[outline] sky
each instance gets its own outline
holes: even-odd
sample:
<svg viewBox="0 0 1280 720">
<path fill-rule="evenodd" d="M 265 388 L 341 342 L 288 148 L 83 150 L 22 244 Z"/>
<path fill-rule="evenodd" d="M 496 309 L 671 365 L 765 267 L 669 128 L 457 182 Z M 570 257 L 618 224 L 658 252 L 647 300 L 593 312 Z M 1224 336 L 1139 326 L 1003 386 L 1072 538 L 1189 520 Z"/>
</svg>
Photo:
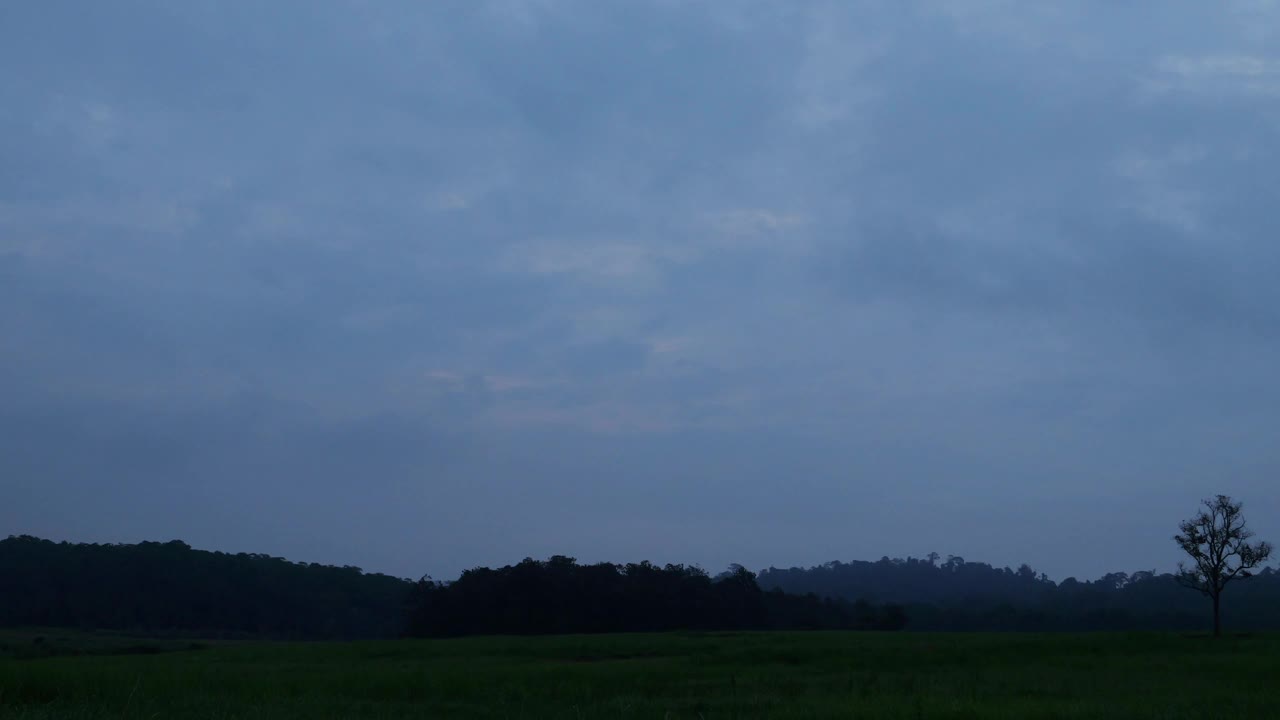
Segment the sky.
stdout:
<svg viewBox="0 0 1280 720">
<path fill-rule="evenodd" d="M 937 553 L 1068 577 L 1174 567 L 1176 524 L 1213 493 L 1237 496 L 1261 539 L 1280 540 L 1280 244 L 1280 3 L 1264 0 L 915 1 L 257 0 L 48 0 L 0 5 L 0 532 L 97 543 L 182 539 L 196 547 L 350 565 L 412 578 L 565 553 L 584 561 L 694 562 L 715 572 L 735 561 L 753 569 Z"/>
</svg>

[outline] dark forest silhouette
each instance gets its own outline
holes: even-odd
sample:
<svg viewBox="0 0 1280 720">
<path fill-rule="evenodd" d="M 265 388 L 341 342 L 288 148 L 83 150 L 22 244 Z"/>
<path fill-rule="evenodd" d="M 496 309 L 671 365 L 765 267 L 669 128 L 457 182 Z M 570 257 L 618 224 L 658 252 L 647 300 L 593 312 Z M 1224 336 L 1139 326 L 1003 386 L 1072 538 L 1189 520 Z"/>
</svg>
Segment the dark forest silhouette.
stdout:
<svg viewBox="0 0 1280 720">
<path fill-rule="evenodd" d="M 834 562 L 808 568 L 768 569 L 759 574 L 760 587 L 839 598 L 859 598 L 878 603 L 892 602 L 905 606 L 911 630 L 1205 630 L 1212 626 L 1203 597 L 1185 590 L 1175 574 L 1145 570 L 1131 573 L 1113 572 L 1090 582 L 1069 578 L 1056 583 L 1024 564 L 1016 570 L 950 557 L 941 562 L 936 555 L 925 558 L 889 559 L 874 561 Z M 1230 585 L 1224 592 L 1223 619 L 1231 627 L 1242 630 L 1280 629 L 1280 573 L 1267 567 L 1246 582 Z"/>
<path fill-rule="evenodd" d="M 180 635 L 313 639 L 376 638 L 404 635 L 524 634 L 692 629 L 901 629 L 906 622 L 900 608 L 762 592 L 751 573 L 739 567 L 715 580 L 699 569 L 673 565 L 583 565 L 559 556 L 545 562 L 527 560 L 513 567 L 470 569 L 454 582 L 410 581 L 351 568 L 298 563 L 264 555 L 198 551 L 179 541 L 130 545 L 57 543 L 21 535 L 0 542 L 0 626 L 40 626 L 119 630 Z"/>
<path fill-rule="evenodd" d="M 269 556 L 200 551 L 178 541 L 129 545 L 57 543 L 22 535 L 0 541 L 0 626 L 50 626 L 192 636 L 321 639 L 433 636 L 660 630 L 779 629 L 1048 630 L 1209 629 L 1205 598 L 1182 587 L 1174 575 L 1151 572 L 1111 573 L 1088 583 L 1069 578 L 1057 584 L 1024 564 L 1016 570 L 939 556 L 830 563 L 809 568 L 767 569 L 757 576 L 737 566 L 714 578 L 696 567 L 642 563 L 582 565 L 567 557 L 468 571 L 452 582 L 413 581 L 342 567 L 297 563 Z M 1269 568 L 1224 589 L 1223 620 L 1235 630 L 1280 629 L 1280 573 Z"/>
<path fill-rule="evenodd" d="M 780 590 L 762 592 L 754 574 L 737 565 L 714 580 L 702 569 L 680 565 L 657 566 L 649 563 L 580 565 L 572 558 L 557 556 L 542 562 L 530 559 L 498 570 L 483 568 L 466 571 L 455 583 L 420 582 L 414 589 L 408 633 L 421 636 L 618 632 L 623 631 L 815 629 L 901 630 L 907 622 L 900 606 L 874 607 L 864 601 L 851 602 L 788 594 Z"/>
<path fill-rule="evenodd" d="M 402 628 L 404 601 L 411 583 L 391 576 L 363 573 L 359 568 L 297 563 L 260 554 L 232 554 L 195 550 L 180 541 L 131 544 L 84 544 L 58 543 L 20 535 L 0 542 L 0 626 L 45 626 L 232 637 L 333 639 L 394 636 Z"/>
</svg>

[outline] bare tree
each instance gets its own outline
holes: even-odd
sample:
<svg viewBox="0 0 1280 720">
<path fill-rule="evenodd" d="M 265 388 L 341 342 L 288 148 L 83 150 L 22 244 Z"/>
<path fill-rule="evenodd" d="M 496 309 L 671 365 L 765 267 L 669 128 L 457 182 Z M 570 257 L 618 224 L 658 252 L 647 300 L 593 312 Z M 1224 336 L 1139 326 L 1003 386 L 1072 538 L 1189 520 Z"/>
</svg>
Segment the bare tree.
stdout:
<svg viewBox="0 0 1280 720">
<path fill-rule="evenodd" d="M 1245 520 L 1241 512 L 1242 504 L 1225 495 L 1202 501 L 1203 508 L 1195 517 L 1180 523 L 1180 533 L 1173 538 L 1195 563 L 1191 568 L 1180 562 L 1176 578 L 1182 585 L 1199 591 L 1213 599 L 1214 636 L 1221 636 L 1220 599 L 1224 586 L 1237 577 L 1246 578 L 1252 576 L 1250 570 L 1264 563 L 1270 555 L 1273 546 L 1266 542 L 1248 543 L 1255 533 L 1247 529 Z"/>
</svg>

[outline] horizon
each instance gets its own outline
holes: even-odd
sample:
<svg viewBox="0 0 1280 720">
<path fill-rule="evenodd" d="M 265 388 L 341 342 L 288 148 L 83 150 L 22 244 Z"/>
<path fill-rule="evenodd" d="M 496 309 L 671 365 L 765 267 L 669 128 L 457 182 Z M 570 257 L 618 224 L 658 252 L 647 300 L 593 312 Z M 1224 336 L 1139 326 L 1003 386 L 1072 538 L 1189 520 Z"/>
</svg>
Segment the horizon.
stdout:
<svg viewBox="0 0 1280 720">
<path fill-rule="evenodd" d="M 1247 0 L 1202 5 L 1088 0 L 1064 6 L 1008 2 L 654 2 L 612 7 L 586 0 L 479 0 L 470 3 L 124 0 L 11 4 L 0 12 L 0 529 L 73 541 L 178 537 L 194 546 L 304 558 L 415 577 L 562 553 L 589 562 L 634 558 L 722 567 L 813 566 L 836 558 L 952 554 L 1065 579 L 1174 566 L 1178 523 L 1219 492 L 1237 498 L 1259 539 L 1280 540 L 1280 384 L 1280 248 L 1270 180 L 1280 163 L 1280 4 Z"/>
<path fill-rule="evenodd" d="M 675 561 L 655 561 L 650 558 L 613 560 L 601 559 L 586 559 L 560 553 L 537 557 L 526 556 L 519 559 L 464 568 L 451 577 L 430 572 L 404 575 L 372 568 L 359 564 L 340 564 L 319 560 L 278 556 L 273 553 L 244 550 L 228 550 L 195 546 L 179 538 L 142 540 L 125 542 L 60 540 L 51 538 L 28 536 L 38 540 L 62 544 L 129 546 L 151 543 L 163 544 L 171 542 L 181 542 L 193 551 L 215 553 L 260 555 L 294 564 L 307 565 L 316 564 L 333 567 L 355 567 L 365 574 L 383 575 L 413 582 L 429 577 L 435 581 L 451 581 L 466 571 L 483 567 L 495 569 L 517 565 L 525 560 L 546 561 L 553 557 L 568 557 L 581 565 L 606 564 L 618 566 L 648 562 L 660 567 L 670 564 L 700 569 L 713 577 L 729 571 L 735 566 L 740 566 L 757 575 L 767 570 L 808 570 L 836 563 L 877 563 L 886 559 L 893 561 L 927 561 L 929 553 L 919 556 L 913 554 L 897 557 L 834 558 L 826 561 L 796 564 L 753 567 L 732 561 L 719 570 L 694 563 Z M 1044 573 L 1031 562 L 999 565 L 979 558 L 968 558 L 940 553 L 935 566 L 943 565 L 952 557 L 958 557 L 966 563 L 985 565 L 998 570 L 1015 570 L 1023 563 L 1035 570 L 1038 578 L 1042 576 L 1057 586 L 1070 579 L 1081 582 L 1092 582 L 1112 573 L 1131 575 L 1141 572 L 1151 572 L 1158 576 L 1175 574 L 1173 570 L 1157 568 L 1115 569 L 1094 577 L 1065 576 L 1056 578 Z M 1265 562 L 1255 574 L 1278 569 Z M 8 540 L 24 536 L 9 534 Z"/>
</svg>

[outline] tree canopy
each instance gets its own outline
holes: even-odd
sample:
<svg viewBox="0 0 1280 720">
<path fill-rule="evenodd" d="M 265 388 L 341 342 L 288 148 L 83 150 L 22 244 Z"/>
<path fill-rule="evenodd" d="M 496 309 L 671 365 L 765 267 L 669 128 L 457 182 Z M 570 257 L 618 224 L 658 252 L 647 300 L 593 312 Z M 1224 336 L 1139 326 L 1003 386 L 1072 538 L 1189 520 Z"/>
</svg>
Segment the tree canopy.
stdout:
<svg viewBox="0 0 1280 720">
<path fill-rule="evenodd" d="M 905 605 L 911 630 L 1199 630 L 1207 627 L 1202 601 L 1181 587 L 1175 574 L 1145 570 L 1108 573 L 1090 582 L 1069 578 L 1057 583 L 1025 564 L 1016 569 L 998 567 L 953 556 L 942 562 L 936 555 L 931 558 L 882 558 L 878 561 L 833 562 L 806 568 L 768 568 L 759 574 L 760 587 L 821 596 Z M 1248 582 L 1230 586 L 1223 595 L 1232 599 L 1224 608 L 1223 617 L 1235 627 L 1253 630 L 1280 629 L 1280 572 L 1265 567 Z"/>
<path fill-rule="evenodd" d="M 468 634 L 760 629 L 1058 630 L 1205 629 L 1204 601 L 1181 587 L 1175 575 L 1147 570 L 1109 573 L 1092 581 L 1065 580 L 1056 583 L 1029 567 L 999 568 L 953 556 L 837 562 L 805 568 L 769 568 L 756 575 L 737 565 L 715 576 L 691 565 L 580 563 L 564 555 L 497 568 L 475 568 L 450 581 L 412 581 L 345 567 L 295 562 L 259 554 L 198 551 L 179 541 L 130 545 L 58 543 L 22 535 L 0 541 L 0 626 L 55 626 L 191 636 L 321 639 L 464 635 Z M 1224 591 L 1223 619 L 1241 630 L 1280 629 L 1280 573 L 1264 567 L 1248 582 L 1230 584 Z"/>
<path fill-rule="evenodd" d="M 468 570 L 454 583 L 420 582 L 414 590 L 409 630 L 414 635 L 586 633 L 634 631 L 782 629 L 901 629 L 906 621 L 902 608 L 787 594 L 780 590 L 762 592 L 753 573 L 738 565 L 714 579 L 700 568 L 681 565 L 656 566 L 650 563 L 579 565 L 574 558 L 555 556 L 546 561 L 527 559 L 514 566 Z"/>
<path fill-rule="evenodd" d="M 45 626 L 210 636 L 237 636 L 294 639 L 326 639 L 394 637 L 402 627 L 404 600 L 412 584 L 402 579 L 364 572 L 359 568 L 297 563 L 261 554 L 232 554 L 195 550 L 180 541 L 127 544 L 86 544 L 58 543 L 21 535 L 0 541 L 0 626 Z"/>
</svg>

